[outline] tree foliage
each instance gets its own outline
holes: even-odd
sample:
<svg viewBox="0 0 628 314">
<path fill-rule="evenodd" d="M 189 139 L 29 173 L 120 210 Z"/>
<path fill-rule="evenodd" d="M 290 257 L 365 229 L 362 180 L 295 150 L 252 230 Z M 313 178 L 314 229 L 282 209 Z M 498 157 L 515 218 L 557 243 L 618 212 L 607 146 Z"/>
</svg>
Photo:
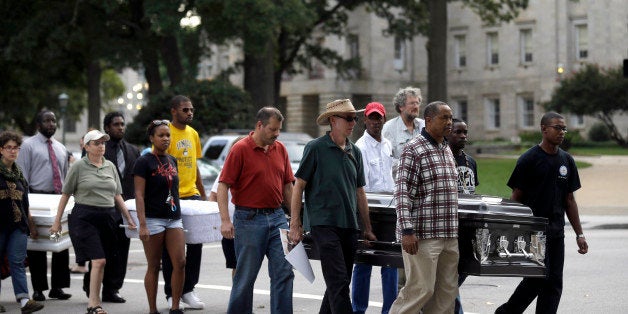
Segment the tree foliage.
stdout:
<svg viewBox="0 0 628 314">
<path fill-rule="evenodd" d="M 117 70 L 129 66 L 143 73 L 149 85 L 149 108 L 155 106 L 157 111 L 161 104 L 158 95 L 172 95 L 181 86 L 194 86 L 198 62 L 202 56 L 209 56 L 207 42 L 217 43 L 234 42 L 241 45 L 245 58 L 239 63 L 244 73 L 244 86 L 250 97 L 236 104 L 247 108 L 247 102 L 253 102 L 255 108 L 278 103 L 280 83 L 285 74 L 295 74 L 312 68 L 314 63 L 336 69 L 341 78 L 354 79 L 356 71 L 360 69 L 360 57 L 347 58 L 346 54 L 326 48 L 322 43 L 327 36 L 348 36 L 347 25 L 350 13 L 360 6 L 388 20 L 387 33 L 406 38 L 422 35 L 428 35 L 429 72 L 439 75 L 429 75 L 429 94 L 446 94 L 446 36 L 438 35 L 447 30 L 446 9 L 440 0 L 346 0 L 322 1 L 300 0 L 179 0 L 173 1 L 119 0 L 24 0 L 18 1 L 0 0 L 0 10 L 4 18 L 0 23 L 0 51 L 3 57 L 0 61 L 0 102 L 9 103 L 19 100 L 21 105 L 9 108 L 0 118 L 3 124 L 12 124 L 23 130 L 33 130 L 31 118 L 41 107 L 58 108 L 57 95 L 64 90 L 72 96 L 73 114 L 89 103 L 89 124 L 99 124 L 98 112 L 101 107 L 101 75 L 109 69 Z M 488 23 L 511 20 L 523 8 L 527 6 L 528 0 L 459 0 L 473 10 Z M 182 28 L 179 22 L 189 11 L 200 15 L 203 24 L 196 28 Z M 237 89 L 225 86 L 224 91 L 234 92 L 228 97 L 241 98 Z M 186 92 L 191 97 L 205 97 L 202 92 L 191 89 Z M 201 107 L 212 102 L 201 101 L 194 104 Z M 215 120 L 218 126 L 224 125 L 223 120 Z"/>
<path fill-rule="evenodd" d="M 628 139 L 623 137 L 612 118 L 617 114 L 628 111 L 628 79 L 624 78 L 621 66 L 613 68 L 604 68 L 594 64 L 587 64 L 577 72 L 571 74 L 563 79 L 553 93 L 551 100 L 545 104 L 546 109 L 561 112 L 569 112 L 580 115 L 591 115 L 600 120 L 608 129 L 612 139 L 623 147 L 628 147 Z"/>
<path fill-rule="evenodd" d="M 146 128 L 153 119 L 171 119 L 170 106 L 170 101 L 173 96 L 180 94 L 189 96 L 195 108 L 194 119 L 191 125 L 201 134 L 214 134 L 225 128 L 250 129 L 253 125 L 255 112 L 248 95 L 239 88 L 235 87 L 225 79 L 220 78 L 210 81 L 190 81 L 164 91 L 159 94 L 150 97 L 150 106 L 143 107 L 126 130 L 129 141 L 141 145 L 147 145 L 148 139 L 146 133 Z"/>
</svg>

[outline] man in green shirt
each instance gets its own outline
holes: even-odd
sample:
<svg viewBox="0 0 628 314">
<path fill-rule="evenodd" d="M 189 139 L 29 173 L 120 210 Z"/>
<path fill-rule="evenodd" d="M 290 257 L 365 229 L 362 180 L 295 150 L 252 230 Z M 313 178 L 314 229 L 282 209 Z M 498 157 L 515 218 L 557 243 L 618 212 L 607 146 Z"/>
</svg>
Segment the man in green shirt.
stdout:
<svg viewBox="0 0 628 314">
<path fill-rule="evenodd" d="M 331 125 L 331 130 L 325 135 L 307 143 L 298 171 L 295 175 L 296 181 L 292 194 L 290 233 L 290 240 L 296 244 L 302 237 L 302 226 L 309 230 L 319 253 L 323 274 L 327 288 L 320 309 L 320 313 L 352 313 L 352 307 L 349 292 L 353 263 L 357 248 L 358 228 L 358 212 L 363 221 L 365 240 L 377 240 L 371 229 L 366 195 L 364 190 L 365 182 L 361 151 L 348 139 L 357 121 L 356 111 L 349 99 L 342 99 L 327 104 L 325 112 L 318 117 L 317 125 Z M 303 226 L 301 219 L 302 205 L 302 196 L 305 191 L 305 209 L 303 213 Z"/>
</svg>

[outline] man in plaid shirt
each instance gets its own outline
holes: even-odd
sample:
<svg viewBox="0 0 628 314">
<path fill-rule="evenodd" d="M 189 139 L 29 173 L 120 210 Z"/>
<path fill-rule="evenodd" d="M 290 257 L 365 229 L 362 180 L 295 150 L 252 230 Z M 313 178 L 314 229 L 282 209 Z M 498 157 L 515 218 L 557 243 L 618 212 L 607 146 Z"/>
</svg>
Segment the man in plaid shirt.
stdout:
<svg viewBox="0 0 628 314">
<path fill-rule="evenodd" d="M 411 140 L 404 148 L 400 158 L 395 193 L 397 220 L 397 237 L 401 241 L 406 281 L 389 313 L 418 313 L 422 308 L 424 313 L 452 313 L 454 309 L 454 301 L 458 291 L 457 285 L 458 275 L 457 271 L 459 254 L 458 250 L 457 173 L 454 158 L 445 138 L 452 130 L 452 110 L 445 102 L 432 102 L 426 106 L 424 114 L 426 125 L 419 136 Z"/>
</svg>

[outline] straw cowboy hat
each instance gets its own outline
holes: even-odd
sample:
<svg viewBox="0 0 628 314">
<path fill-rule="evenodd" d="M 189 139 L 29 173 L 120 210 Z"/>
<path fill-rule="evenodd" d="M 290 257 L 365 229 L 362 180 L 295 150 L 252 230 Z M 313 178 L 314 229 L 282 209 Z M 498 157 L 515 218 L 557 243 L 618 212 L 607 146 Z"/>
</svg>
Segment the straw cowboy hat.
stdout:
<svg viewBox="0 0 628 314">
<path fill-rule="evenodd" d="M 329 117 L 337 114 L 348 113 L 354 113 L 363 112 L 365 109 L 356 110 L 349 99 L 344 99 L 340 100 L 335 100 L 327 104 L 325 112 L 318 117 L 316 121 L 318 125 L 329 125 Z"/>
</svg>

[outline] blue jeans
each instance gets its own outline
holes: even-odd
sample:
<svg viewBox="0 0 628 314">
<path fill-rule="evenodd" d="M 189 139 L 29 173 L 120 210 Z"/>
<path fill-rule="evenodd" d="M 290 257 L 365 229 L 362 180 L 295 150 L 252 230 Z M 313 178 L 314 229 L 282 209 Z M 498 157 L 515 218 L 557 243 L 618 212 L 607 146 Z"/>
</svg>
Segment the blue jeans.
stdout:
<svg viewBox="0 0 628 314">
<path fill-rule="evenodd" d="M 227 312 L 241 314 L 252 313 L 254 284 L 265 255 L 268 259 L 268 270 L 271 281 L 270 294 L 270 312 L 274 314 L 285 313 L 293 313 L 292 293 L 294 276 L 291 265 L 285 258 L 278 228 L 288 229 L 287 220 L 283 210 L 279 208 L 269 212 L 252 211 L 240 209 L 237 205 L 234 215 L 235 241 L 235 251 L 237 259 L 237 266 L 234 278 Z"/>
<path fill-rule="evenodd" d="M 15 229 L 12 231 L 6 230 L 0 232 L 0 258 L 2 258 L 6 255 L 9 263 L 10 271 L 14 293 L 18 302 L 24 298 L 29 298 L 24 261 L 26 257 L 27 239 L 26 233 L 19 229 Z"/>
<path fill-rule="evenodd" d="M 459 292 L 455 300 L 455 305 L 454 314 L 464 314 L 461 301 L 460 293 Z M 459 272 L 458 284 L 458 288 L 459 287 L 463 284 L 466 279 L 468 275 L 464 274 L 463 274 Z"/>
<path fill-rule="evenodd" d="M 353 270 L 352 293 L 352 305 L 354 314 L 364 314 L 368 306 L 372 266 L 367 264 L 355 264 Z M 383 300 L 382 314 L 388 314 L 391 306 L 397 296 L 397 287 L 398 281 L 397 268 L 385 267 L 381 267 L 381 273 Z"/>
</svg>

